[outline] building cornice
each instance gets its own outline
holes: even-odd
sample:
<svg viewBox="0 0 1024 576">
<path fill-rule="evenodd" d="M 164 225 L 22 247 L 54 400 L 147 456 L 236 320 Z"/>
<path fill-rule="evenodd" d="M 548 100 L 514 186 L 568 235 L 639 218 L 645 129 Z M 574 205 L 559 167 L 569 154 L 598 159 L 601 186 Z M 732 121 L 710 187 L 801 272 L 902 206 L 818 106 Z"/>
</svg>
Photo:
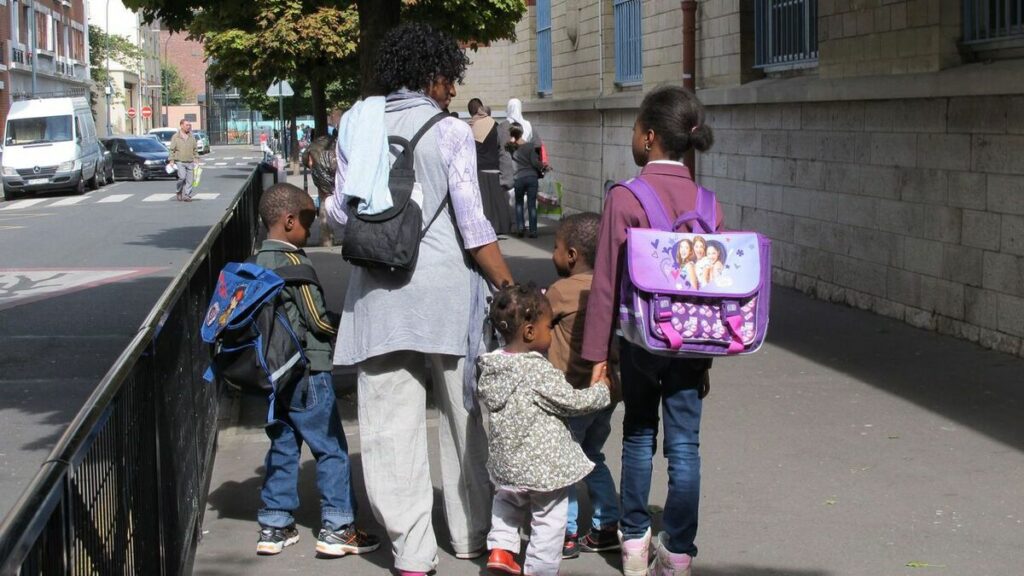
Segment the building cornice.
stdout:
<svg viewBox="0 0 1024 576">
<path fill-rule="evenodd" d="M 1009 95 L 1024 93 L 1024 62 L 1016 59 L 989 63 L 968 64 L 937 72 L 917 74 L 870 76 L 850 78 L 820 78 L 816 76 L 760 80 L 739 86 L 699 89 L 697 94 L 703 104 L 710 106 L 839 101 L 874 100 Z"/>
</svg>

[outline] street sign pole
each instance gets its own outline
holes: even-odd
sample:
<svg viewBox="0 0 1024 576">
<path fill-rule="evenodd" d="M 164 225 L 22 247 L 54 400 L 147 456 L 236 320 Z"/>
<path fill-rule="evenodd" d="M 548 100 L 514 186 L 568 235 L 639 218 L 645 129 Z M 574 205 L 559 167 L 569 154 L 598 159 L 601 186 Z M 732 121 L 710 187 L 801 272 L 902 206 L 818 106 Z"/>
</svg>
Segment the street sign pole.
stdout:
<svg viewBox="0 0 1024 576">
<path fill-rule="evenodd" d="M 280 131 L 279 129 L 279 137 L 285 146 L 284 149 L 285 153 L 284 156 L 286 160 L 288 158 L 287 147 L 287 140 L 285 136 L 283 110 L 283 86 L 279 81 L 278 86 L 279 114 Z"/>
<path fill-rule="evenodd" d="M 294 91 L 286 80 L 279 80 L 270 86 L 265 94 L 269 97 L 277 97 L 279 101 L 279 128 L 278 132 L 279 138 L 283 138 L 285 156 L 287 157 L 288 153 L 288 143 L 284 133 L 285 127 L 283 108 L 283 98 L 294 96 Z"/>
</svg>

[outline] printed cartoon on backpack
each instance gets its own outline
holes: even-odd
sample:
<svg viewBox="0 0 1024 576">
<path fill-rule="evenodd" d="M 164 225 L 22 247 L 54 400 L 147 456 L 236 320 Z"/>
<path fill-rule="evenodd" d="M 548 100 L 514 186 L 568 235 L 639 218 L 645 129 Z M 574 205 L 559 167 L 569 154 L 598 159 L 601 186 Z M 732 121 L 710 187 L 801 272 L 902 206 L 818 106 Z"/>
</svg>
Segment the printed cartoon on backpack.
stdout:
<svg viewBox="0 0 1024 576">
<path fill-rule="evenodd" d="M 201 331 L 202 340 L 211 346 L 212 363 L 205 377 L 211 382 L 216 375 L 244 391 L 265 393 L 272 398 L 286 387 L 298 381 L 305 373 L 308 363 L 302 348 L 300 335 L 296 334 L 280 307 L 278 296 L 287 282 L 307 282 L 319 285 L 314 269 L 306 264 L 279 268 L 273 271 L 250 262 L 242 263 L 227 263 L 220 274 Z"/>
</svg>

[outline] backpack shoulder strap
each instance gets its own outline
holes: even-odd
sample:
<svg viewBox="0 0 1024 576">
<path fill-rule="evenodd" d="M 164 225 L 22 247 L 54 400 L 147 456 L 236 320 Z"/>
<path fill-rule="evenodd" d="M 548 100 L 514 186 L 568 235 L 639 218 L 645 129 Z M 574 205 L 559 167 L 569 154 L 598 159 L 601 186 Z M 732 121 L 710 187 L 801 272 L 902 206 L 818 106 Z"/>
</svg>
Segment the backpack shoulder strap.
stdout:
<svg viewBox="0 0 1024 576">
<path fill-rule="evenodd" d="M 296 264 L 292 265 L 283 266 L 273 269 L 273 272 L 279 276 L 287 284 L 313 284 L 320 287 L 321 285 L 315 270 L 310 264 Z"/>
<path fill-rule="evenodd" d="M 620 182 L 619 184 L 630 190 L 640 203 L 644 210 L 648 218 L 651 228 L 668 231 L 673 231 L 672 223 L 661 201 L 654 190 L 644 181 L 642 177 L 638 177 Z"/>
<path fill-rule="evenodd" d="M 442 111 L 437 114 L 426 121 L 425 123 L 417 132 L 409 142 L 408 152 L 414 150 L 420 139 L 436 124 L 450 115 Z"/>
</svg>

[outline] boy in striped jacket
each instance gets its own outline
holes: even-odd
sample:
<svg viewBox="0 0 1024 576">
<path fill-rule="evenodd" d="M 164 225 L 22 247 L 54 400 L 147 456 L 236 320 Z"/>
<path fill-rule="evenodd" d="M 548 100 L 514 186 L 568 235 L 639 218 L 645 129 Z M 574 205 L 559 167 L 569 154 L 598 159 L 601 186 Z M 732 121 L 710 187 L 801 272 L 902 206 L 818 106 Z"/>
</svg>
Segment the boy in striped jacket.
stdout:
<svg viewBox="0 0 1024 576">
<path fill-rule="evenodd" d="M 371 552 L 379 547 L 379 539 L 354 527 L 355 499 L 352 488 L 347 444 L 337 410 L 332 378 L 332 347 L 337 334 L 338 315 L 327 310 L 321 289 L 315 284 L 286 285 L 280 295 L 289 323 L 300 339 L 309 363 L 309 375 L 279 394 L 278 401 L 283 409 L 275 410 L 275 419 L 264 428 L 271 441 L 265 464 L 265 476 L 261 494 L 264 507 L 257 513 L 260 526 L 257 554 L 274 555 L 300 540 L 293 515 L 299 504 L 297 485 L 302 443 L 306 442 L 316 460 L 318 488 L 321 494 L 321 524 L 316 547 L 318 556 L 334 557 Z M 308 240 L 316 212 L 310 196 L 291 184 L 281 183 L 268 188 L 260 199 L 259 214 L 269 233 L 256 256 L 256 264 L 269 269 L 311 262 L 302 249 Z"/>
</svg>

